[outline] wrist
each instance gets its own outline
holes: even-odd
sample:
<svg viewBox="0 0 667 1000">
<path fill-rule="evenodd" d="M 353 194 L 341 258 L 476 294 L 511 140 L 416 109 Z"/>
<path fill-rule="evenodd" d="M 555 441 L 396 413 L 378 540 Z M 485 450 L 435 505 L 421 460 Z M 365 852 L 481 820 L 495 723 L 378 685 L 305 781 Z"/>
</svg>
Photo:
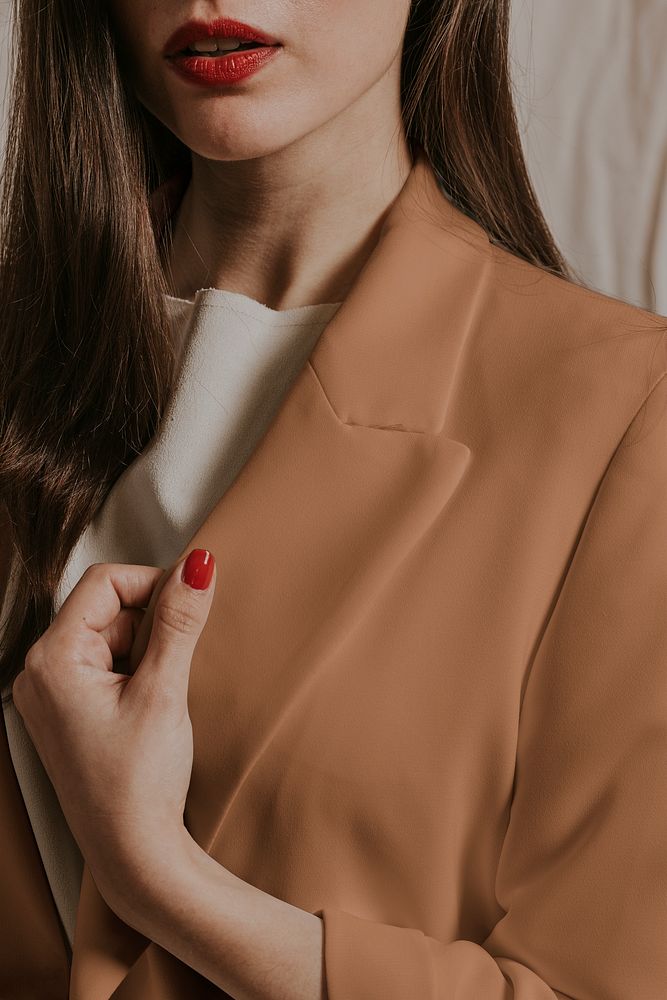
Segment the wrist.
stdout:
<svg viewBox="0 0 667 1000">
<path fill-rule="evenodd" d="M 108 904 L 122 920 L 141 932 L 141 928 L 154 921 L 183 890 L 188 885 L 208 855 L 192 837 L 183 824 L 166 835 L 164 829 L 154 836 L 144 837 L 141 851 L 119 851 L 113 873 L 99 879 L 93 870 L 94 878 Z"/>
</svg>

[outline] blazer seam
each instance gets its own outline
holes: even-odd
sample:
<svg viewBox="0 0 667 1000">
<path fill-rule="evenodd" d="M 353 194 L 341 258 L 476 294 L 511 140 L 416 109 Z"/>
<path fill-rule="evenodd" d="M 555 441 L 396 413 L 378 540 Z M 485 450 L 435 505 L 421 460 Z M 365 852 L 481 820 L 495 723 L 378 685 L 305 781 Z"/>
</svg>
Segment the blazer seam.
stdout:
<svg viewBox="0 0 667 1000">
<path fill-rule="evenodd" d="M 520 699 L 518 721 L 517 726 L 520 726 L 521 718 L 525 696 L 532 674 L 533 666 L 541 648 L 543 640 L 557 606 L 570 571 L 583 534 L 591 516 L 601 489 L 618 452 L 623 448 L 631 447 L 643 438 L 637 438 L 629 443 L 625 441 L 631 427 L 639 415 L 645 408 L 650 398 L 667 374 L 665 369 L 658 377 L 646 394 L 628 422 L 609 458 L 586 511 L 583 517 L 567 561 L 556 589 L 529 662 L 523 684 L 523 689 Z"/>
<path fill-rule="evenodd" d="M 667 374 L 667 369 L 664 368 L 658 375 L 634 413 L 619 444 L 619 447 L 629 447 L 641 440 L 643 436 L 635 438 L 635 440 L 629 443 L 625 441 L 627 435 L 630 427 L 640 412 L 646 405 L 649 398 Z M 652 367 L 653 361 L 660 346 L 667 343 L 667 327 L 665 327 L 661 336 L 657 341 L 651 356 L 650 368 Z"/>
<path fill-rule="evenodd" d="M 533 668 L 541 649 L 544 638 L 559 602 L 569 575 L 584 532 L 593 512 L 598 496 L 612 464 L 618 452 L 625 447 L 630 447 L 641 438 L 629 443 L 624 443 L 630 428 L 646 405 L 650 397 L 667 375 L 667 370 L 663 370 L 646 394 L 628 422 L 603 471 L 587 509 L 583 517 L 569 555 L 538 636 L 523 679 L 518 712 L 515 748 L 515 761 L 514 776 L 508 809 L 507 830 L 511 821 L 511 817 L 516 788 L 516 761 L 524 700 L 532 677 Z M 504 849 L 505 840 L 503 840 L 500 853 L 500 858 Z"/>
<path fill-rule="evenodd" d="M 436 436 L 432 432 L 419 428 L 411 428 L 399 423 L 395 424 L 377 424 L 359 423 L 352 421 L 344 420 L 339 414 L 335 408 L 315 368 L 310 359 L 308 359 L 307 363 L 332 414 L 336 420 L 341 426 L 354 427 L 360 427 L 368 429 L 415 434 Z"/>
</svg>

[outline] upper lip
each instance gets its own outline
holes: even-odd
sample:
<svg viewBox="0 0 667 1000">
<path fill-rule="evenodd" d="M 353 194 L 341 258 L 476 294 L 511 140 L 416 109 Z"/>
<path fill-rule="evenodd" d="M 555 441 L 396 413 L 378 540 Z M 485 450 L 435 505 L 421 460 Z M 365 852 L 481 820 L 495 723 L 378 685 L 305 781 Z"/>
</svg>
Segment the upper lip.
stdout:
<svg viewBox="0 0 667 1000">
<path fill-rule="evenodd" d="M 257 28 L 233 19 L 222 17 L 210 22 L 194 19 L 190 20 L 177 29 L 167 41 L 163 49 L 163 55 L 167 57 L 182 51 L 195 42 L 211 38 L 238 38 L 243 42 L 255 41 L 270 45 L 280 44 L 278 40 Z"/>
</svg>

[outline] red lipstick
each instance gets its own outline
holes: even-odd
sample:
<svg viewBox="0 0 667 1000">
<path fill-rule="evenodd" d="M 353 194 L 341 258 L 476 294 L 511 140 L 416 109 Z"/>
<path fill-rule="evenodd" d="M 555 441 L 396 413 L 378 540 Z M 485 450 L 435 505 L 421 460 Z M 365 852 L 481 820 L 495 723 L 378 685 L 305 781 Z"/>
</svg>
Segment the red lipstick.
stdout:
<svg viewBox="0 0 667 1000">
<path fill-rule="evenodd" d="M 267 33 L 247 24 L 228 18 L 220 18 L 210 22 L 195 20 L 188 21 L 173 33 L 164 45 L 163 54 L 167 61 L 179 75 L 195 83 L 206 86 L 217 86 L 236 82 L 245 79 L 276 55 L 282 45 L 277 39 Z M 244 46 L 235 50 L 211 54 L 193 52 L 188 48 L 198 42 L 225 38 L 238 39 Z"/>
</svg>

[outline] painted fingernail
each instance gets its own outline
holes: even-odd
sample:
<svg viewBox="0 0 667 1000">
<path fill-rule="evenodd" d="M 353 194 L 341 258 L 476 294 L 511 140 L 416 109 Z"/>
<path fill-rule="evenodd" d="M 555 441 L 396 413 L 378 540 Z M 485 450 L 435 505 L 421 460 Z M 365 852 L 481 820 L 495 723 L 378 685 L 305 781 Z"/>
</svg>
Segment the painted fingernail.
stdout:
<svg viewBox="0 0 667 1000">
<path fill-rule="evenodd" d="M 215 559 L 211 552 L 205 549 L 194 549 L 188 556 L 184 564 L 181 578 L 187 585 L 195 589 L 202 590 L 207 589 L 210 584 L 213 574 L 215 563 Z"/>
</svg>

